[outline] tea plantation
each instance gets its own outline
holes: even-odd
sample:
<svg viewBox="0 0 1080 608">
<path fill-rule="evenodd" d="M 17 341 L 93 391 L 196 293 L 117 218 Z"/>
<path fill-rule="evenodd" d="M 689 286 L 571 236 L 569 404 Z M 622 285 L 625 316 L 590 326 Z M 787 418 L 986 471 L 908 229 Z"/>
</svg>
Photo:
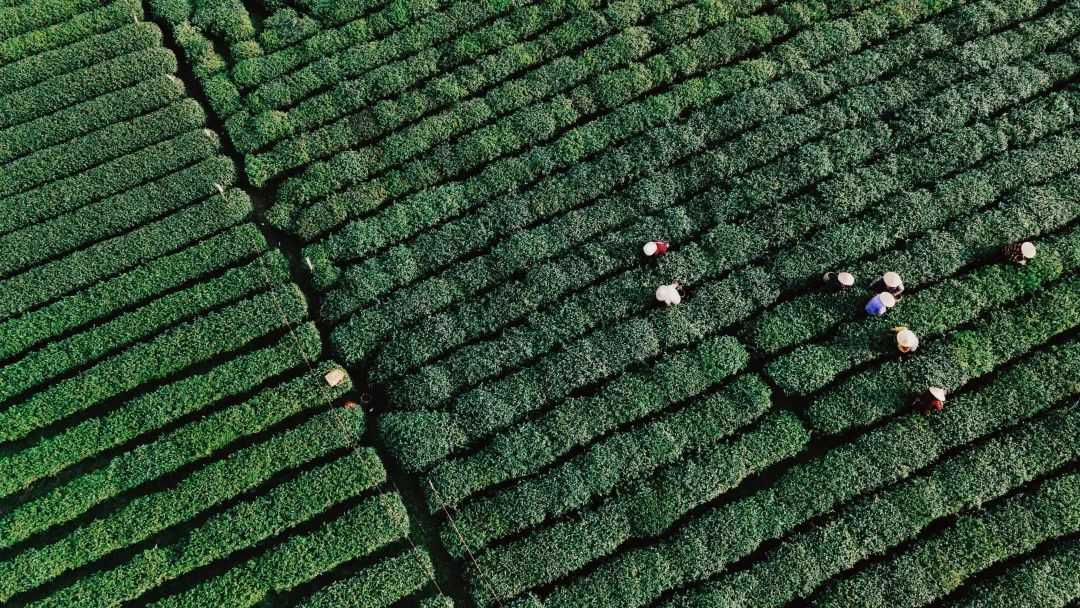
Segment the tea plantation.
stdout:
<svg viewBox="0 0 1080 608">
<path fill-rule="evenodd" d="M 0 605 L 45 607 L 566 608 L 570 607 L 1080 607 L 1080 0 L 5 0 L 0 7 Z M 872 280 L 891 270 L 903 278 L 893 306 L 877 317 L 866 304 L 887 286 Z M 917 333 L 917 350 L 897 350 L 901 327 Z M 677 284 L 676 305 L 660 304 L 658 287 Z M 821 280 L 840 270 L 855 277 L 850 288 Z M 669 247 L 646 256 L 651 240 Z"/>
</svg>

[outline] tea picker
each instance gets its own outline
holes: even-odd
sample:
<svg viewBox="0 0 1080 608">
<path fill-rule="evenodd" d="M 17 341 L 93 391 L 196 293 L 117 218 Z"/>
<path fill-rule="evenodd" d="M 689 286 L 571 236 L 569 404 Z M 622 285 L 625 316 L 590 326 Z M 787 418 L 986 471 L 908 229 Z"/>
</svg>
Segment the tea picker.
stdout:
<svg viewBox="0 0 1080 608">
<path fill-rule="evenodd" d="M 942 410 L 946 397 L 946 393 L 945 389 L 935 386 L 931 386 L 917 395 L 910 403 L 913 408 L 921 409 L 926 414 L 930 414 L 936 411 Z"/>
<path fill-rule="evenodd" d="M 853 286 L 855 281 L 853 275 L 847 272 L 826 272 L 822 277 L 822 282 L 828 289 L 836 291 L 843 291 Z"/>
<path fill-rule="evenodd" d="M 896 304 L 895 296 L 886 291 L 876 294 L 866 305 L 865 309 L 867 313 L 873 316 L 880 316 L 884 314 Z"/>
<path fill-rule="evenodd" d="M 345 380 L 346 376 L 345 371 L 340 368 L 333 368 L 323 376 L 327 385 L 331 387 L 335 387 L 341 384 Z"/>
<path fill-rule="evenodd" d="M 671 284 L 662 285 L 657 288 L 655 294 L 656 300 L 668 306 L 680 304 L 682 296 L 680 283 L 676 282 Z"/>
<path fill-rule="evenodd" d="M 896 340 L 899 351 L 903 354 L 907 354 L 913 352 L 919 348 L 919 340 L 916 334 L 906 327 L 903 326 L 893 327 L 892 331 L 896 333 Z"/>
<path fill-rule="evenodd" d="M 669 245 L 666 241 L 657 239 L 646 242 L 643 246 L 643 253 L 648 257 L 656 257 L 664 254 L 669 250 Z"/>
<path fill-rule="evenodd" d="M 883 289 L 895 298 L 899 297 L 904 290 L 904 286 L 900 276 L 898 273 L 891 271 L 875 278 L 870 285 L 871 289 Z"/>
<path fill-rule="evenodd" d="M 372 396 L 368 393 L 362 393 L 359 398 L 359 403 L 355 401 L 346 401 L 344 405 L 345 407 L 350 409 L 354 409 L 362 405 L 366 407 L 370 404 L 372 400 Z"/>
<path fill-rule="evenodd" d="M 1002 250 L 1007 260 L 1015 264 L 1022 266 L 1035 257 L 1036 253 L 1036 249 L 1033 243 L 1029 242 L 1009 244 Z"/>
</svg>

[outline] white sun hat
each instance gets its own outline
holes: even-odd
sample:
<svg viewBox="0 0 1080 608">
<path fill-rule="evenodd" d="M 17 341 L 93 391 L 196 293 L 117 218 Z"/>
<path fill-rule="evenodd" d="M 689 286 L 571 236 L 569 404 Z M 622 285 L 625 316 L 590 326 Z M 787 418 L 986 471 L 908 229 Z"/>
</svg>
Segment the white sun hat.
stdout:
<svg viewBox="0 0 1080 608">
<path fill-rule="evenodd" d="M 887 287 L 892 288 L 896 288 L 902 286 L 902 281 L 900 276 L 898 273 L 891 271 L 884 273 L 883 278 L 884 283 Z"/>
<path fill-rule="evenodd" d="M 657 244 L 653 241 L 647 241 L 643 247 L 643 251 L 646 256 L 652 256 L 656 254 L 657 248 Z"/>
<path fill-rule="evenodd" d="M 656 289 L 655 296 L 657 300 L 668 305 L 676 305 L 681 303 L 681 295 L 678 291 L 678 283 L 672 283 L 674 284 L 662 285 Z"/>
<path fill-rule="evenodd" d="M 1033 259 L 1036 255 L 1036 248 L 1034 244 L 1030 242 L 1023 242 L 1021 245 L 1021 252 L 1024 258 L 1028 260 Z"/>
<path fill-rule="evenodd" d="M 896 299 L 891 293 L 887 292 L 881 292 L 878 296 L 883 304 L 888 308 L 894 307 L 896 303 Z"/>
<path fill-rule="evenodd" d="M 840 284 L 847 287 L 854 285 L 855 280 L 853 275 L 847 272 L 838 272 L 837 279 Z"/>
<path fill-rule="evenodd" d="M 946 400 L 946 393 L 945 389 L 935 386 L 931 386 L 928 390 L 931 395 L 935 398 L 943 402 Z"/>
<path fill-rule="evenodd" d="M 909 350 L 914 350 L 918 348 L 919 342 L 917 335 L 909 329 L 904 329 L 897 333 L 896 338 L 897 342 L 900 346 Z"/>
</svg>

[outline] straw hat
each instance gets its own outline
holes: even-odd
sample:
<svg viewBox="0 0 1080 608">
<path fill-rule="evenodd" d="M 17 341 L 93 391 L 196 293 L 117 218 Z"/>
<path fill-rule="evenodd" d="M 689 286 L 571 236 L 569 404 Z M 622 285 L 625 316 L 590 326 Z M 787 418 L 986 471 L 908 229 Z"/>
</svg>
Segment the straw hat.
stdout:
<svg viewBox="0 0 1080 608">
<path fill-rule="evenodd" d="M 681 303 L 681 295 L 678 291 L 678 284 L 676 283 L 666 285 L 662 285 L 656 289 L 655 296 L 657 300 L 668 305 L 676 305 Z"/>
<path fill-rule="evenodd" d="M 657 248 L 657 244 L 653 241 L 647 241 L 643 247 L 643 251 L 646 256 L 652 256 L 656 254 Z"/>
<path fill-rule="evenodd" d="M 890 271 L 883 274 L 883 280 L 885 285 L 890 288 L 894 288 L 898 287 L 902 285 L 901 277 L 898 273 Z"/>
<path fill-rule="evenodd" d="M 324 375 L 324 379 L 329 386 L 335 387 L 342 383 L 346 376 L 345 371 L 339 368 L 332 369 Z"/>
<path fill-rule="evenodd" d="M 845 272 L 841 272 L 837 274 L 837 279 L 840 284 L 847 287 L 854 285 L 855 280 L 852 274 Z"/>
<path fill-rule="evenodd" d="M 896 303 L 896 299 L 891 293 L 887 292 L 882 292 L 878 294 L 878 296 L 883 304 L 888 308 L 892 308 Z"/>
<path fill-rule="evenodd" d="M 943 402 L 946 400 L 946 393 L 945 389 L 935 386 L 931 386 L 928 390 L 931 395 L 935 398 Z"/>
<path fill-rule="evenodd" d="M 918 338 L 914 332 L 908 329 L 904 329 L 897 333 L 896 338 L 898 345 L 909 350 L 914 350 L 918 348 L 919 344 Z"/>
<path fill-rule="evenodd" d="M 1034 258 L 1036 255 L 1036 249 L 1033 243 L 1029 242 L 1023 242 L 1021 245 L 1021 252 L 1024 258 L 1029 260 Z"/>
</svg>

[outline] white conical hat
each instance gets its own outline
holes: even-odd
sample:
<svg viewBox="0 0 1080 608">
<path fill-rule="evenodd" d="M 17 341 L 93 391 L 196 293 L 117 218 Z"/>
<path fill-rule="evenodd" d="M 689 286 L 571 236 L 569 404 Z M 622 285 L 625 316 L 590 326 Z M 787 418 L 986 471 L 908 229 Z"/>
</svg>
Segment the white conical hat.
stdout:
<svg viewBox="0 0 1080 608">
<path fill-rule="evenodd" d="M 893 288 L 900 286 L 902 283 L 900 275 L 898 273 L 890 271 L 885 273 L 883 277 L 884 284 L 888 287 Z"/>
<path fill-rule="evenodd" d="M 837 276 L 838 282 L 842 285 L 850 287 L 854 284 L 855 280 L 852 274 L 845 272 L 840 272 Z"/>
<path fill-rule="evenodd" d="M 931 386 L 928 390 L 933 397 L 939 400 L 944 402 L 946 398 L 946 393 L 945 389 L 935 386 Z"/>
<path fill-rule="evenodd" d="M 1025 242 L 1021 244 L 1021 253 L 1025 259 L 1033 259 L 1036 254 L 1036 249 L 1033 243 L 1029 242 Z"/>
<path fill-rule="evenodd" d="M 669 305 L 675 305 L 681 303 L 681 296 L 679 293 L 675 284 L 668 285 L 662 285 L 658 287 L 655 293 L 656 299 L 659 301 Z"/>
<path fill-rule="evenodd" d="M 895 297 L 891 293 L 887 292 L 881 292 L 878 296 L 883 304 L 888 308 L 895 306 L 896 302 Z"/>
<path fill-rule="evenodd" d="M 914 332 L 908 329 L 905 329 L 897 333 L 896 338 L 897 342 L 899 345 L 909 349 L 914 349 L 918 347 L 919 343 L 918 338 Z"/>
<path fill-rule="evenodd" d="M 657 249 L 657 244 L 653 241 L 647 241 L 643 246 L 643 251 L 646 256 L 652 256 L 656 253 Z"/>
</svg>

